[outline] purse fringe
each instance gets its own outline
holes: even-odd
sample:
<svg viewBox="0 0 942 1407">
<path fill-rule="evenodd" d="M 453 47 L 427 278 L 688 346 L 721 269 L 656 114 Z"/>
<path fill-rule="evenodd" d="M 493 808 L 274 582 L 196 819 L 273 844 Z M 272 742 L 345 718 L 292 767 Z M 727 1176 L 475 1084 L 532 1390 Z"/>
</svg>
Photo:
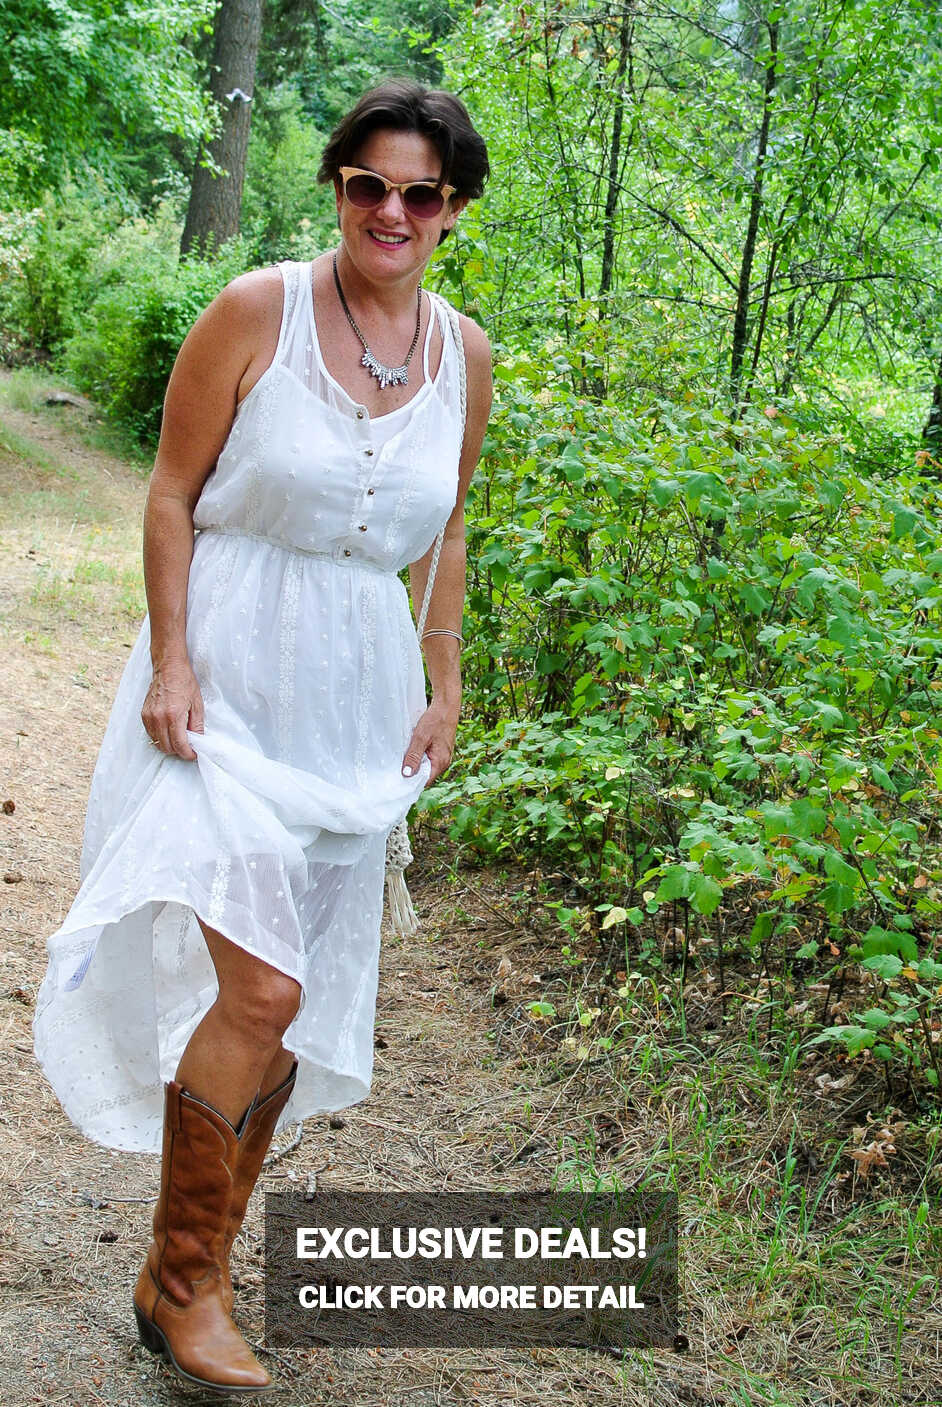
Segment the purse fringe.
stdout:
<svg viewBox="0 0 942 1407">
<path fill-rule="evenodd" d="M 403 870 L 388 870 L 386 876 L 386 893 L 390 922 L 394 933 L 400 936 L 413 936 L 418 932 L 420 924 L 409 894 Z"/>
<path fill-rule="evenodd" d="M 401 936 L 412 936 L 418 931 L 420 924 L 407 887 L 404 871 L 413 859 L 406 817 L 390 830 L 387 840 L 385 869 L 386 873 L 386 896 L 390 921 L 394 932 Z"/>
</svg>

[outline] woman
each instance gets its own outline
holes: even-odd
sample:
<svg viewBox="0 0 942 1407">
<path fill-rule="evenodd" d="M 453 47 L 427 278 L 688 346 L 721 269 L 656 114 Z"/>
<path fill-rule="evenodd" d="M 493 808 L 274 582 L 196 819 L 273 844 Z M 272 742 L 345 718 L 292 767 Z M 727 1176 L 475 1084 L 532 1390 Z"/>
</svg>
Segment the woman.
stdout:
<svg viewBox="0 0 942 1407">
<path fill-rule="evenodd" d="M 51 947 L 35 1023 L 37 1054 L 68 1115 L 90 1137 L 115 1148 L 164 1151 L 153 1241 L 133 1296 L 140 1337 L 189 1381 L 231 1391 L 257 1391 L 272 1385 L 232 1322 L 228 1255 L 277 1123 L 350 1105 L 369 1092 L 386 837 L 417 797 L 451 762 L 460 704 L 459 653 L 465 566 L 463 504 L 485 432 L 491 394 L 489 346 L 481 329 L 420 287 L 428 259 L 488 176 L 487 151 L 459 99 L 395 81 L 366 94 L 332 134 L 318 174 L 335 189 L 341 243 L 316 261 L 247 273 L 225 288 L 189 331 L 172 372 L 144 523 L 144 565 L 149 614 L 121 682 L 93 780 L 78 897 Z M 422 602 L 436 534 L 445 527 L 423 645 L 433 695 L 427 707 L 421 651 L 398 570 L 409 563 L 413 601 Z"/>
</svg>

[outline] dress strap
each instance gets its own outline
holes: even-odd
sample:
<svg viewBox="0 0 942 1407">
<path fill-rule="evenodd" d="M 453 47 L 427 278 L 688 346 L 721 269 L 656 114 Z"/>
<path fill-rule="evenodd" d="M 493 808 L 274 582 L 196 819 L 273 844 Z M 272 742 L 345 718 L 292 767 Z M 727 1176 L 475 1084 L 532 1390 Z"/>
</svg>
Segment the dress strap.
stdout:
<svg viewBox="0 0 942 1407">
<path fill-rule="evenodd" d="M 445 335 L 446 331 L 444 313 L 441 299 L 430 291 L 426 290 L 431 306 L 431 310 L 424 348 L 423 366 L 424 370 L 424 378 L 426 382 L 431 381 L 430 368 L 430 358 L 433 328 L 436 322 L 442 337 L 442 356 L 445 356 Z"/>
<path fill-rule="evenodd" d="M 405 881 L 404 870 L 413 858 L 409 841 L 407 819 L 405 815 L 387 836 L 386 863 L 386 887 L 389 912 L 394 931 L 403 936 L 414 934 L 418 930 L 419 922 Z M 459 405 L 459 453 L 463 444 L 466 415 L 466 368 L 464 348 L 458 315 L 452 305 L 438 295 L 432 294 L 443 336 L 443 360 L 448 351 L 445 324 L 447 320 L 454 343 L 458 367 Z M 445 530 L 444 525 L 435 540 L 417 631 L 420 649 Z"/>
<path fill-rule="evenodd" d="M 454 341 L 458 365 L 459 399 L 459 458 L 464 438 L 467 404 L 467 379 L 465 354 L 458 314 L 451 304 L 442 298 L 441 302 L 444 308 Z M 443 543 L 445 527 L 443 526 L 436 538 L 428 575 L 422 607 L 416 629 L 420 644 L 428 611 L 439 558 Z M 446 351 L 443 345 L 443 358 Z"/>
<path fill-rule="evenodd" d="M 303 310 L 304 301 L 302 296 L 306 286 L 306 280 L 310 275 L 310 265 L 293 261 L 283 261 L 277 264 L 282 276 L 284 288 L 283 309 L 278 341 L 273 361 L 277 363 L 285 359 L 286 350 L 291 344 L 296 325 Z"/>
</svg>

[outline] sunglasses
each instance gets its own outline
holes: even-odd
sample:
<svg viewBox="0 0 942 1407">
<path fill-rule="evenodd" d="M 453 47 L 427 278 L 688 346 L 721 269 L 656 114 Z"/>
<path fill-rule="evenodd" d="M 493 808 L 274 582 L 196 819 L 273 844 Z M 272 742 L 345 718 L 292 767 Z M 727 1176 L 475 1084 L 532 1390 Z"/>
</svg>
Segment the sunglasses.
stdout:
<svg viewBox="0 0 942 1407">
<path fill-rule="evenodd" d="M 446 201 L 455 191 L 455 186 L 422 181 L 395 183 L 376 173 L 353 167 L 346 166 L 338 168 L 343 185 L 343 193 L 351 204 L 363 209 L 375 208 L 383 202 L 391 190 L 399 191 L 405 210 L 412 216 L 423 219 L 434 217 L 440 213 Z"/>
</svg>

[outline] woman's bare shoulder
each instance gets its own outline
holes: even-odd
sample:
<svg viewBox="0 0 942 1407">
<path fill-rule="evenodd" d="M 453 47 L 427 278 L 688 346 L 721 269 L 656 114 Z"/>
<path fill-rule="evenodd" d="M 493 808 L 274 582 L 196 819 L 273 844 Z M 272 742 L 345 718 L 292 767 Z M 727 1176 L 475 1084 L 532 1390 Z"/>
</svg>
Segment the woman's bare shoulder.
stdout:
<svg viewBox="0 0 942 1407">
<path fill-rule="evenodd" d="M 466 354 L 469 360 L 486 361 L 490 366 L 491 350 L 489 339 L 479 324 L 467 315 L 459 313 L 458 319 Z"/>
<path fill-rule="evenodd" d="M 473 319 L 459 313 L 459 320 L 466 362 L 469 386 L 472 396 L 480 403 L 482 410 L 489 408 L 492 394 L 492 357 L 489 339 L 481 327 Z"/>
<path fill-rule="evenodd" d="M 206 311 L 216 324 L 225 324 L 234 331 L 264 334 L 273 324 L 277 332 L 281 316 L 284 286 L 281 273 L 277 265 L 248 271 L 232 279 L 219 293 Z"/>
</svg>

